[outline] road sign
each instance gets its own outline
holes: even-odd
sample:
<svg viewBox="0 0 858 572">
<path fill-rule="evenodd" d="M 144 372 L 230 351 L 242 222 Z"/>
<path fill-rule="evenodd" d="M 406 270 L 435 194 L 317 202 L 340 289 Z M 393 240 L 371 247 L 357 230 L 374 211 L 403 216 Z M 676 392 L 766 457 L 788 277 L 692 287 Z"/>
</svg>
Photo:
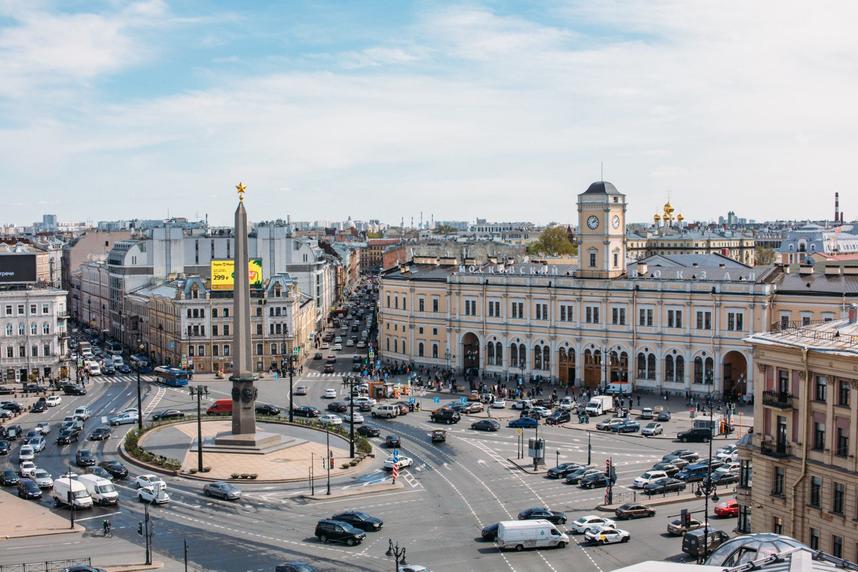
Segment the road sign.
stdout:
<svg viewBox="0 0 858 572">
<path fill-rule="evenodd" d="M 516 431 L 516 433 L 520 435 L 523 434 L 523 429 L 521 428 L 517 428 Z"/>
<path fill-rule="evenodd" d="M 394 449 L 393 452 L 393 461 L 396 462 L 399 460 L 399 451 L 398 449 Z"/>
<path fill-rule="evenodd" d="M 467 398 L 465 397 L 461 397 L 460 400 L 461 403 L 463 404 L 467 403 Z"/>
<path fill-rule="evenodd" d="M 440 397 L 436 396 L 434 397 L 433 398 L 433 402 L 437 404 L 438 403 L 440 403 Z"/>
<path fill-rule="evenodd" d="M 416 398 L 412 397 L 409 397 L 408 402 L 409 404 L 413 404 L 416 403 Z"/>
<path fill-rule="evenodd" d="M 379 359 L 377 360 L 376 361 L 376 368 L 381 368 L 381 360 Z"/>
</svg>

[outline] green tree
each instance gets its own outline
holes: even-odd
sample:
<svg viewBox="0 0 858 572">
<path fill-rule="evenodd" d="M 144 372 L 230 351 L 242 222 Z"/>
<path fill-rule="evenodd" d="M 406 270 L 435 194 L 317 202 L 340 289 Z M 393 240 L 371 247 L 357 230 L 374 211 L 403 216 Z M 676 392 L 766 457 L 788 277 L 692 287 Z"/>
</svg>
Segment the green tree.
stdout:
<svg viewBox="0 0 858 572">
<path fill-rule="evenodd" d="M 435 227 L 435 234 L 445 235 L 454 234 L 458 231 L 454 227 L 445 224 L 441 224 Z"/>
<path fill-rule="evenodd" d="M 775 262 L 775 251 L 771 248 L 759 246 L 755 250 L 755 264 L 760 265 L 764 265 L 771 264 Z"/>
<path fill-rule="evenodd" d="M 526 251 L 530 254 L 541 254 L 554 256 L 559 255 L 575 255 L 577 252 L 577 246 L 570 241 L 565 226 L 553 226 L 542 231 L 538 240 L 528 246 Z"/>
</svg>

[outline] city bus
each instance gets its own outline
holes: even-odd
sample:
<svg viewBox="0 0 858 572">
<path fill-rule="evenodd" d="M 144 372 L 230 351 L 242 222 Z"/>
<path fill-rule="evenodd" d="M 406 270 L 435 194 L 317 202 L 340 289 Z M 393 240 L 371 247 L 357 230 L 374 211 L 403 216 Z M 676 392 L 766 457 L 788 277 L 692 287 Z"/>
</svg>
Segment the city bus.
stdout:
<svg viewBox="0 0 858 572">
<path fill-rule="evenodd" d="M 154 369 L 154 373 L 159 382 L 171 387 L 183 387 L 188 385 L 190 376 L 189 372 L 185 370 L 163 366 L 159 366 Z"/>
</svg>

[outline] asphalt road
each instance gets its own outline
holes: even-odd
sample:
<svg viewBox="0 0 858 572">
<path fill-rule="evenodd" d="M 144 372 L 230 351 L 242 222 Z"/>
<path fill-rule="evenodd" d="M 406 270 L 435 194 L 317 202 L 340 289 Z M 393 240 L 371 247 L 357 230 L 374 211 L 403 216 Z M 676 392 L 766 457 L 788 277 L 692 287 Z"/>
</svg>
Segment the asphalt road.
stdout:
<svg viewBox="0 0 858 572">
<path fill-rule="evenodd" d="M 182 558 L 184 540 L 189 540 L 191 565 L 206 570 L 272 570 L 276 563 L 291 559 L 309 560 L 324 570 L 390 570 L 393 564 L 385 554 L 390 537 L 407 549 L 407 562 L 424 564 L 434 570 L 518 571 L 567 569 L 571 558 L 584 570 L 603 572 L 647 559 L 681 559 L 681 540 L 663 535 L 669 517 L 685 506 L 702 511 L 703 501 L 659 507 L 656 517 L 620 524 L 633 535 L 629 544 L 595 547 L 573 544 L 565 549 L 501 553 L 493 544 L 478 540 L 482 525 L 514 518 L 521 509 L 541 505 L 567 512 L 570 521 L 593 510 L 603 499 L 604 489 L 586 490 L 512 468 L 506 458 L 516 458 L 517 434 L 505 424 L 497 434 L 471 431 L 469 415 L 450 428 L 446 444 L 434 445 L 429 441 L 429 411 L 435 406 L 432 394 L 420 397 L 422 410 L 390 421 L 366 420 L 382 428 L 382 437 L 393 432 L 402 438 L 402 454 L 414 458 L 414 466 L 400 473 L 405 489 L 368 496 L 308 502 L 299 495 L 308 492 L 307 482 L 280 486 L 245 485 L 243 500 L 232 503 L 206 498 L 201 493 L 202 483 L 166 478 L 174 502 L 152 509 L 156 552 L 169 560 L 167 569 L 173 569 Z M 128 483 L 117 483 L 121 498 L 119 506 L 82 512 L 83 525 L 92 531 L 75 544 L 49 543 L 51 556 L 88 552 L 96 563 L 132 558 L 135 545 L 142 560 L 143 540 L 135 531 L 144 511 Z M 619 474 L 614 499 L 632 498 L 631 481 L 680 444 L 665 440 L 647 440 L 631 436 L 593 432 L 591 436 L 593 462 L 601 466 L 611 457 Z M 59 422 L 78 405 L 89 404 L 96 413 L 86 425 L 84 436 L 101 424 L 101 417 L 136 403 L 136 386 L 132 375 L 95 379 L 86 397 L 63 396 L 63 404 L 42 414 L 29 414 L 19 421 L 27 431 L 39 421 Z M 384 531 L 370 534 L 361 546 L 321 545 L 313 536 L 316 520 L 353 507 L 385 519 Z M 48 448 L 37 457 L 37 464 L 55 475 L 67 469 L 78 447 L 93 449 L 100 460 L 114 457 L 120 437 L 132 426 L 118 427 L 108 442 L 83 442 L 60 448 L 55 443 L 57 427 L 51 432 Z M 309 387 L 309 395 L 296 397 L 296 405 L 311 404 L 324 409 L 329 401 L 320 398 L 325 388 L 334 388 L 343 396 L 341 374 L 351 370 L 351 347 L 338 353 L 337 374 L 320 374 L 323 362 L 315 361 L 296 382 Z M 566 427 L 540 427 L 540 435 L 546 439 L 548 463 L 587 460 L 587 433 Z M 144 381 L 144 407 L 147 417 L 154 411 L 173 407 L 195 412 L 196 406 L 185 390 L 168 388 Z M 0 563 L 25 562 L 30 556 L 43 561 L 44 550 L 35 539 L 5 542 Z M 258 382 L 260 401 L 287 406 L 288 381 L 267 379 Z M 357 479 L 349 478 L 332 482 L 333 491 L 385 480 L 388 476 L 380 471 Z M 210 401 L 228 396 L 228 382 L 209 382 Z M 110 517 L 115 531 L 115 539 L 99 538 L 101 520 Z M 10 456 L 0 463 L 15 466 L 18 443 Z M 706 456 L 706 444 L 684 445 Z M 517 416 L 517 411 L 493 411 L 493 415 Z M 736 523 L 731 519 L 720 527 L 730 531 Z M 668 435 L 679 427 L 668 426 Z"/>
</svg>

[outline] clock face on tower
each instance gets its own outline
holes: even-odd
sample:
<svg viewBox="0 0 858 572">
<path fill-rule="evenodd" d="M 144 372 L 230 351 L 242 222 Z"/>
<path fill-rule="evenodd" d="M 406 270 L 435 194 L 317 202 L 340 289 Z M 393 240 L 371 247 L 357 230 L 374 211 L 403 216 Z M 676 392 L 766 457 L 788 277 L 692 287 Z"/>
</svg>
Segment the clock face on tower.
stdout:
<svg viewBox="0 0 858 572">
<path fill-rule="evenodd" d="M 612 225 L 614 229 L 618 229 L 620 225 L 620 218 L 618 215 L 614 215 L 612 219 Z"/>
<path fill-rule="evenodd" d="M 596 215 L 592 215 L 587 218 L 587 226 L 592 230 L 594 230 L 598 228 L 599 224 L 599 219 Z"/>
</svg>

